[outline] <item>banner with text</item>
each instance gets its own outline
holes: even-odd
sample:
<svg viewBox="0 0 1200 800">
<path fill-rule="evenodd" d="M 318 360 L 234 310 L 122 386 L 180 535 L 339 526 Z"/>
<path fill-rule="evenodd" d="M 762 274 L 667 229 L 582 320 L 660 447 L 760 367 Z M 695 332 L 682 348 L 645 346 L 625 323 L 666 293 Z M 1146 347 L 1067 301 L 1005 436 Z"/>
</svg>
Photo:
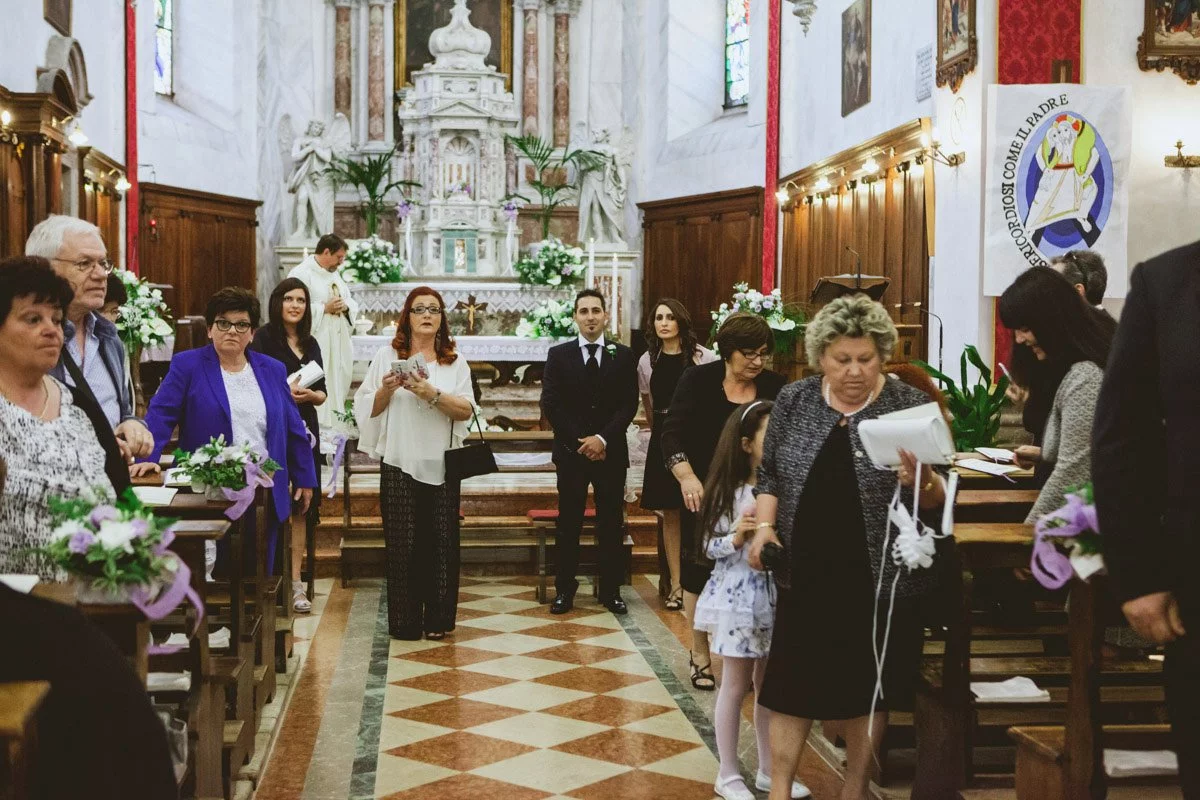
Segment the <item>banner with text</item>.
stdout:
<svg viewBox="0 0 1200 800">
<path fill-rule="evenodd" d="M 998 297 L 1020 273 L 1072 250 L 1089 249 L 1101 254 L 1108 269 L 1107 297 L 1125 297 L 1127 282 L 1128 175 L 1131 135 L 1131 108 L 1128 88 L 1055 84 L 1047 85 L 992 85 L 988 95 L 989 142 L 985 207 L 984 294 Z"/>
</svg>

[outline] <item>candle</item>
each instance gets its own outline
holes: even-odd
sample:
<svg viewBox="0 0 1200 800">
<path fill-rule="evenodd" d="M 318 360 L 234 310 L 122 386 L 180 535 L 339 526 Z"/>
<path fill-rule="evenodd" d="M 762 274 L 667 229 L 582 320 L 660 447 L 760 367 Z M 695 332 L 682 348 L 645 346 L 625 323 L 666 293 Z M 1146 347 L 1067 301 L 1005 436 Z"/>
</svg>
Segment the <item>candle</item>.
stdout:
<svg viewBox="0 0 1200 800">
<path fill-rule="evenodd" d="M 588 251 L 588 265 L 586 279 L 586 288 L 595 288 L 595 277 L 594 273 L 595 263 L 595 253 L 594 248 L 595 238 L 589 238 Z"/>
<path fill-rule="evenodd" d="M 616 253 L 613 253 L 612 260 L 611 291 L 611 300 L 610 304 L 611 314 L 612 330 L 614 334 L 619 332 L 618 284 L 618 259 Z"/>
<path fill-rule="evenodd" d="M 303 249 L 303 254 L 302 258 L 307 260 L 308 254 L 308 248 L 305 246 Z"/>
</svg>

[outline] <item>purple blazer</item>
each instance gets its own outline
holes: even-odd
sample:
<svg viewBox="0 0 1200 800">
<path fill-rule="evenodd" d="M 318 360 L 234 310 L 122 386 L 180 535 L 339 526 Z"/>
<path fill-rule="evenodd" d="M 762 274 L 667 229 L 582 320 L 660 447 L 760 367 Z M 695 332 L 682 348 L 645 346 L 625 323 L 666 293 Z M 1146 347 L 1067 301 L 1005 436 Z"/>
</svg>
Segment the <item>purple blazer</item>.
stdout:
<svg viewBox="0 0 1200 800">
<path fill-rule="evenodd" d="M 149 405 L 145 422 L 154 438 L 155 448 L 145 460 L 157 463 L 174 429 L 179 426 L 179 448 L 189 452 L 207 443 L 212 438 L 224 434 L 226 441 L 232 441 L 231 411 L 217 354 L 211 345 L 182 352 L 173 357 L 167 374 Z M 291 486 L 318 489 L 312 450 L 305 427 L 287 384 L 285 367 L 279 361 L 249 349 L 246 354 L 263 396 L 268 422 L 266 435 L 269 457 L 282 466 L 275 475 L 272 492 L 278 520 L 288 519 L 291 509 Z"/>
</svg>

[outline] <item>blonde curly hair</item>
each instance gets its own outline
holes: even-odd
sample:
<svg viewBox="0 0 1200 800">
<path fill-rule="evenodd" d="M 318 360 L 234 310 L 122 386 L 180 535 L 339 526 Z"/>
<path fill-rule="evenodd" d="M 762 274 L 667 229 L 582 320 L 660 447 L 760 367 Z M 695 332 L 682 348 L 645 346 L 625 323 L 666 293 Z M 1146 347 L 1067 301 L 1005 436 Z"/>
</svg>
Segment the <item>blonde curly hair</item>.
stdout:
<svg viewBox="0 0 1200 800">
<path fill-rule="evenodd" d="M 843 336 L 855 338 L 871 336 L 881 360 L 885 362 L 890 358 L 898 340 L 898 333 L 895 325 L 883 305 L 862 293 L 837 298 L 824 306 L 805 327 L 805 349 L 809 365 L 814 369 L 819 369 L 820 358 L 828 346 L 836 339 Z"/>
</svg>

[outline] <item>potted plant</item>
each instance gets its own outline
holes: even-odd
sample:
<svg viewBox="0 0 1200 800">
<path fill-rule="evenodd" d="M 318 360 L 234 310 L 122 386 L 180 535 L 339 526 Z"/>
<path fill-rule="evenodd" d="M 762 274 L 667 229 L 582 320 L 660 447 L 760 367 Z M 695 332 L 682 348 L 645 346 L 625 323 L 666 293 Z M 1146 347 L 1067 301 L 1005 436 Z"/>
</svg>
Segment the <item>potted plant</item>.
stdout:
<svg viewBox="0 0 1200 800">
<path fill-rule="evenodd" d="M 550 238 L 550 224 L 554 210 L 565 201 L 572 192 L 577 192 L 583 176 L 589 172 L 604 167 L 608 157 L 599 151 L 587 149 L 574 149 L 564 148 L 560 151 L 547 141 L 535 135 L 527 135 L 519 137 L 507 136 L 508 140 L 517 152 L 533 165 L 534 175 L 527 183 L 539 196 L 541 208 L 539 212 L 543 241 Z M 514 196 L 527 201 L 522 195 Z"/>
<path fill-rule="evenodd" d="M 190 453 L 179 449 L 174 452 L 176 468 L 191 482 L 193 492 L 204 494 L 210 501 L 228 500 L 236 502 L 231 519 L 239 518 L 252 501 L 255 488 L 273 486 L 272 475 L 281 468 L 278 463 L 260 453 L 248 444 L 227 445 L 222 434 Z"/>
<path fill-rule="evenodd" d="M 992 373 L 980 356 L 975 346 L 967 345 L 960 359 L 961 384 L 957 384 L 950 378 L 924 361 L 914 360 L 914 364 L 920 367 L 941 384 L 946 396 L 947 404 L 952 417 L 952 432 L 954 436 L 956 449 L 960 452 L 969 452 L 978 447 L 994 445 L 1001 423 L 1001 413 L 1009 383 L 1007 376 L 1001 376 L 997 382 L 992 382 Z M 968 387 L 968 362 L 978 370 L 978 377 L 973 387 Z"/>
<path fill-rule="evenodd" d="M 419 183 L 402 180 L 392 180 L 394 148 L 387 152 L 365 157 L 360 160 L 346 156 L 334 155 L 331 164 L 324 173 L 332 182 L 336 190 L 344 185 L 354 186 L 359 193 L 361 201 L 359 211 L 366 224 L 368 237 L 376 236 L 378 230 L 380 214 L 386 210 L 387 194 L 402 187 L 420 187 Z"/>
</svg>

